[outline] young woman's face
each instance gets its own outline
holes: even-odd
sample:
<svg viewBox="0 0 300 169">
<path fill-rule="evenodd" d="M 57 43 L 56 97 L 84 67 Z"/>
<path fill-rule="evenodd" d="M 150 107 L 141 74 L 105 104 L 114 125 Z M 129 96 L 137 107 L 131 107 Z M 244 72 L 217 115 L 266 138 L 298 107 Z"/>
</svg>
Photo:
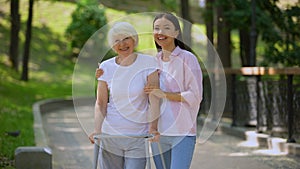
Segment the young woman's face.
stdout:
<svg viewBox="0 0 300 169">
<path fill-rule="evenodd" d="M 153 25 L 153 30 L 154 38 L 157 44 L 163 48 L 166 47 L 170 45 L 174 45 L 174 39 L 178 36 L 179 32 L 178 30 L 175 30 L 175 27 L 173 23 L 167 19 L 165 18 L 160 18 L 155 21 Z"/>
<path fill-rule="evenodd" d="M 135 42 L 133 38 L 129 36 L 123 35 L 118 35 L 113 39 L 115 39 L 113 48 L 116 53 L 120 56 L 126 56 L 124 57 L 128 56 L 134 52 Z"/>
</svg>

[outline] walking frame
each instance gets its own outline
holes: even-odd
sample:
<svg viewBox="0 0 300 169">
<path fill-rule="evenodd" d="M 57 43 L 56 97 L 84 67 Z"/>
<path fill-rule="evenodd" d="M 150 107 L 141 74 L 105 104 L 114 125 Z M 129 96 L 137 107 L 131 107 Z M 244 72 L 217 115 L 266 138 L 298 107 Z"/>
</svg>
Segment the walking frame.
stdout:
<svg viewBox="0 0 300 169">
<path fill-rule="evenodd" d="M 95 143 L 94 144 L 94 154 L 93 165 L 93 169 L 97 169 L 100 145 L 100 139 L 107 138 L 144 138 L 145 140 L 145 144 L 146 154 L 147 164 L 146 169 L 151 169 L 151 164 L 149 159 L 150 159 L 149 145 L 150 145 L 149 139 L 153 138 L 155 136 L 151 134 L 139 135 L 113 135 L 101 134 L 99 135 L 94 136 Z M 159 145 L 159 147 L 161 153 L 161 149 Z"/>
</svg>

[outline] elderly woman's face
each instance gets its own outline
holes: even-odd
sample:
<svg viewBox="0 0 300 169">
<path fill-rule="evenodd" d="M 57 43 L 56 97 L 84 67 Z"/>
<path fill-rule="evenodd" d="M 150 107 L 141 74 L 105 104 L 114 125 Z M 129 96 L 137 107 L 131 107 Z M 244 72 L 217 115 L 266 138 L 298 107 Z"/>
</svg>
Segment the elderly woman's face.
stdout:
<svg viewBox="0 0 300 169">
<path fill-rule="evenodd" d="M 129 36 L 125 35 L 118 35 L 113 39 L 115 39 L 114 42 L 113 48 L 116 53 L 118 53 L 118 55 L 123 56 L 127 56 L 133 53 L 134 52 L 135 42 L 133 38 Z"/>
</svg>

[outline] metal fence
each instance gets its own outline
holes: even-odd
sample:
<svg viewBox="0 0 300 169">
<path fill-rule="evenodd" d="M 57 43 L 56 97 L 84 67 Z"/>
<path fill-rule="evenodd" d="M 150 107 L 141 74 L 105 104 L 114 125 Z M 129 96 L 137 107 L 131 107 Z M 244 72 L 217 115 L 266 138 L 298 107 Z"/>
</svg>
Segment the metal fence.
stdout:
<svg viewBox="0 0 300 169">
<path fill-rule="evenodd" d="M 234 69 L 225 69 L 227 80 L 227 97 L 226 104 L 223 116 L 232 119 L 232 126 L 237 126 L 256 127 L 257 132 L 265 132 L 271 135 L 286 138 L 290 142 L 300 142 L 300 68 L 287 68 L 281 69 L 258 67 L 246 67 L 248 68 Z M 208 77 L 204 75 L 204 99 L 202 103 L 200 113 L 206 114 L 210 108 L 211 96 L 211 90 Z"/>
</svg>

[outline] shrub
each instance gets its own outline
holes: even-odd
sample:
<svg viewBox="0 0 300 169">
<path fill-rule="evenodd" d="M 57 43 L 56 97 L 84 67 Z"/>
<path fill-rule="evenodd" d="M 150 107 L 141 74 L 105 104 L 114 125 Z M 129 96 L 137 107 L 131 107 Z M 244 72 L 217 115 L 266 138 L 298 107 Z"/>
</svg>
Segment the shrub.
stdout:
<svg viewBox="0 0 300 169">
<path fill-rule="evenodd" d="M 105 15 L 105 9 L 97 4 L 97 1 L 93 2 L 86 3 L 82 2 L 77 2 L 77 7 L 73 13 L 72 14 L 72 21 L 70 25 L 68 27 L 66 31 L 66 37 L 70 40 L 71 44 L 72 51 L 74 55 L 77 55 L 85 43 L 90 37 L 95 32 L 107 23 L 107 19 Z"/>
</svg>

